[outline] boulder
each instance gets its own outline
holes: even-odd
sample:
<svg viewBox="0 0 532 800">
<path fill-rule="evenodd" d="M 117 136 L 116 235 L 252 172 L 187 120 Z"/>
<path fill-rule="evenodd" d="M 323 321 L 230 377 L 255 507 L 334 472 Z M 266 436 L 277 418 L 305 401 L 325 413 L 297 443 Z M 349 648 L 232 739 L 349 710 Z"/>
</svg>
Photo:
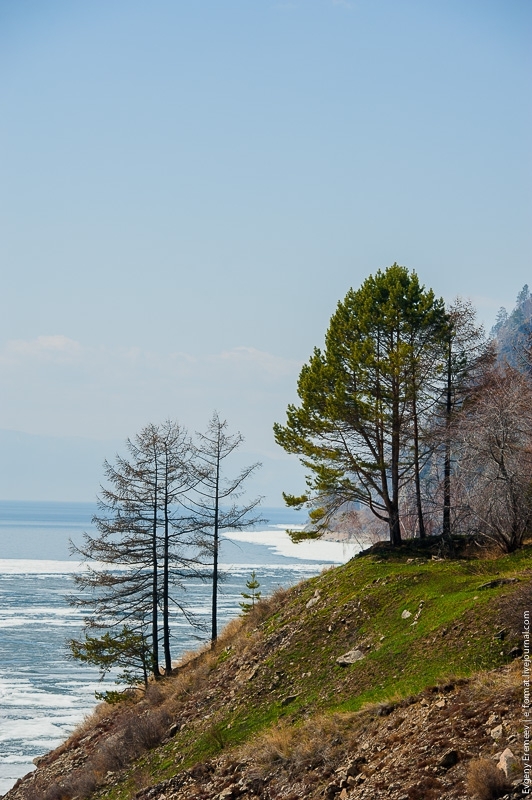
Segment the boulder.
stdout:
<svg viewBox="0 0 532 800">
<path fill-rule="evenodd" d="M 510 749 L 506 748 L 501 755 L 497 764 L 498 768 L 503 771 L 507 778 L 515 777 L 519 767 L 518 760 Z"/>
<path fill-rule="evenodd" d="M 500 724 L 492 729 L 491 729 L 490 733 L 491 737 L 495 740 L 497 740 L 501 738 L 503 734 L 503 728 L 502 724 Z"/>
<path fill-rule="evenodd" d="M 365 654 L 361 650 L 357 649 L 353 649 L 336 659 L 336 663 L 342 666 L 347 666 L 355 663 L 359 661 L 365 657 Z"/>
</svg>

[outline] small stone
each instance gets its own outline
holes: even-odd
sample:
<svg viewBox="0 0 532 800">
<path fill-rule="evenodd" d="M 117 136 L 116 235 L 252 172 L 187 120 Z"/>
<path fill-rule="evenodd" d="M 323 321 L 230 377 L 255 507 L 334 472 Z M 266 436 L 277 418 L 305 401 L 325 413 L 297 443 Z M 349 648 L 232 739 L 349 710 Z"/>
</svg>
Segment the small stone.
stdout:
<svg viewBox="0 0 532 800">
<path fill-rule="evenodd" d="M 501 755 L 497 764 L 498 768 L 503 771 L 507 778 L 514 777 L 518 769 L 518 761 L 510 749 L 506 748 Z"/>
<path fill-rule="evenodd" d="M 440 767 L 445 769 L 449 769 L 457 763 L 459 759 L 459 753 L 455 750 L 448 750 L 444 755 L 440 761 Z"/>
<path fill-rule="evenodd" d="M 366 764 L 367 760 L 365 756 L 359 756 L 349 763 L 345 773 L 349 777 L 354 777 L 359 774 L 361 769 L 361 765 Z"/>
<path fill-rule="evenodd" d="M 489 726 L 494 725 L 498 718 L 498 715 L 494 713 L 491 713 L 490 716 L 489 716 L 486 724 Z"/>
<path fill-rule="evenodd" d="M 353 649 L 336 659 L 336 663 L 342 666 L 347 666 L 355 663 L 365 657 L 363 652 L 358 649 Z"/>
<path fill-rule="evenodd" d="M 502 724 L 500 724 L 492 729 L 491 729 L 490 733 L 491 737 L 495 740 L 497 740 L 501 738 L 503 734 L 503 728 Z"/>
<path fill-rule="evenodd" d="M 442 709 L 443 708 L 446 706 L 446 700 L 443 698 L 435 703 L 435 707 Z"/>
<path fill-rule="evenodd" d="M 281 701 L 281 705 L 284 706 L 289 704 L 293 702 L 298 696 L 297 694 L 292 694 L 294 695 L 289 695 L 282 699 Z"/>
<path fill-rule="evenodd" d="M 230 798 L 234 798 L 239 796 L 241 792 L 240 787 L 236 784 L 232 784 L 231 786 L 227 787 L 220 792 L 217 796 L 217 800 L 229 800 Z"/>
<path fill-rule="evenodd" d="M 402 619 L 407 619 L 412 616 L 411 612 L 405 609 L 402 613 L 401 616 Z"/>
</svg>

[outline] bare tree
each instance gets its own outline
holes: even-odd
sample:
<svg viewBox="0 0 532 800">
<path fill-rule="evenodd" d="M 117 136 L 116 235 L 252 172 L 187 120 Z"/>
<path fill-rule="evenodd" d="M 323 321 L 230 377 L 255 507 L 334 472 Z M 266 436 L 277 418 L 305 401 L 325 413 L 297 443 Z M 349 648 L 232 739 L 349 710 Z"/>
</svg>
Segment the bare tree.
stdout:
<svg viewBox="0 0 532 800">
<path fill-rule="evenodd" d="M 198 536 L 198 543 L 209 553 L 212 560 L 212 599 L 211 622 L 211 643 L 217 640 L 217 609 L 219 574 L 219 555 L 220 539 L 222 531 L 239 530 L 252 526 L 262 520 L 252 512 L 258 507 L 261 497 L 238 506 L 235 501 L 242 495 L 246 481 L 261 464 L 255 463 L 245 468 L 234 477 L 227 477 L 224 470 L 225 462 L 244 441 L 243 436 L 238 432 L 232 435 L 227 434 L 227 422 L 221 420 L 215 411 L 205 433 L 198 433 L 198 442 L 195 449 L 197 483 L 189 507 L 193 515 Z"/>
<path fill-rule="evenodd" d="M 128 645 L 149 644 L 151 671 L 156 679 L 160 677 L 159 656 L 159 635 L 161 627 L 166 674 L 171 671 L 170 620 L 171 586 L 176 586 L 185 575 L 197 568 L 197 561 L 189 547 L 192 535 L 191 520 L 179 510 L 181 501 L 197 479 L 191 463 L 193 452 L 187 433 L 176 423 L 168 421 L 162 426 L 148 425 L 132 440 L 127 440 L 128 459 L 117 455 L 115 463 L 104 462 L 107 485 L 102 487 L 98 502 L 99 512 L 93 519 L 98 535 L 85 534 L 82 546 L 72 546 L 72 551 L 90 562 L 86 571 L 75 577 L 79 593 L 71 598 L 71 602 L 87 611 L 86 633 L 91 630 L 106 631 L 100 641 L 107 646 L 112 643 L 106 633 L 113 632 L 116 653 L 120 652 L 123 657 Z M 98 652 L 98 640 L 86 636 L 85 644 L 76 642 L 76 657 Z M 188 614 L 182 603 L 180 609 Z"/>
<path fill-rule="evenodd" d="M 532 522 L 532 388 L 526 377 L 511 367 L 492 369 L 460 415 L 455 424 L 455 435 L 461 446 L 459 476 L 468 512 L 468 528 L 508 553 L 521 546 L 525 534 Z"/>
</svg>

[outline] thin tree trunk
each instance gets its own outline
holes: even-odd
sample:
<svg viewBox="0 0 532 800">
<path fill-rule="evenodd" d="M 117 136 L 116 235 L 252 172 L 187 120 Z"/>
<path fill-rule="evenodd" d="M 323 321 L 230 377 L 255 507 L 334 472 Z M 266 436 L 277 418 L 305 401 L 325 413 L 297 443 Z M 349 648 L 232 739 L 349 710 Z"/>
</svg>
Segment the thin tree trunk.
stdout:
<svg viewBox="0 0 532 800">
<path fill-rule="evenodd" d="M 216 464 L 215 501 L 214 531 L 213 552 L 213 575 L 212 598 L 212 621 L 211 643 L 213 646 L 217 638 L 217 596 L 218 574 L 219 527 L 219 489 L 220 467 L 220 452 L 218 448 Z"/>
<path fill-rule="evenodd" d="M 400 430 L 399 407 L 399 387 L 397 379 L 394 378 L 392 384 L 392 441 L 391 464 L 392 494 L 391 505 L 390 528 L 391 542 L 393 546 L 400 546 L 402 542 L 400 529 L 399 506 L 399 469 L 400 447 Z"/>
<path fill-rule="evenodd" d="M 450 514 L 451 510 L 451 445 L 450 426 L 452 406 L 452 348 L 451 337 L 449 337 L 447 362 L 446 412 L 445 423 L 445 441 L 443 495 L 443 519 L 442 532 L 444 537 L 449 538 L 451 534 Z"/>
<path fill-rule="evenodd" d="M 156 680 L 160 678 L 159 667 L 158 634 L 158 566 L 157 541 L 158 494 L 158 481 L 157 464 L 155 464 L 155 480 L 154 491 L 153 514 L 152 543 L 152 648 L 152 667 L 153 675 Z"/>
<path fill-rule="evenodd" d="M 424 522 L 421 493 L 420 465 L 419 452 L 419 430 L 417 409 L 416 396 L 415 394 L 417 390 L 414 384 L 413 411 L 414 433 L 414 460 L 415 482 L 416 502 L 419 534 L 419 538 L 426 538 L 426 532 Z"/>
<path fill-rule="evenodd" d="M 165 477 L 164 516 L 164 551 L 163 574 L 163 641 L 165 661 L 165 675 L 170 675 L 172 671 L 172 665 L 170 645 L 169 606 L 169 512 L 168 507 L 169 503 L 168 492 L 168 453 L 166 450 Z"/>
</svg>

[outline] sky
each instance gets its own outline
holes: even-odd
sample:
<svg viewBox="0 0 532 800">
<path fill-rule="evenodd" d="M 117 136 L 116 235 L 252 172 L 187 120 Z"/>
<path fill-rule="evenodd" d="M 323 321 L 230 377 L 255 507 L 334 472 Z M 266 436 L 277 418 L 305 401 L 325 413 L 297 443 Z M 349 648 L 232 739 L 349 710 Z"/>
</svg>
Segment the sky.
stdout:
<svg viewBox="0 0 532 800">
<path fill-rule="evenodd" d="M 63 0 L 0 1 L 0 387 L 0 499 L 93 500 L 102 476 L 101 463 L 147 423 L 175 419 L 192 430 L 204 430 L 214 409 L 245 437 L 240 463 L 261 460 L 264 466 L 248 489 L 273 506 L 282 505 L 281 490 L 300 493 L 303 470 L 273 442 L 272 423 L 283 420 L 287 404 L 296 401 L 297 374 L 316 346 L 320 346 L 336 303 L 371 274 L 396 262 L 416 271 L 424 284 L 449 301 L 457 295 L 471 298 L 488 330 L 501 304 L 511 309 L 522 286 L 531 282 L 531 60 L 532 6 L 528 0 L 296 0 L 289 2 L 234 0 L 91 0 L 90 4 Z"/>
</svg>

